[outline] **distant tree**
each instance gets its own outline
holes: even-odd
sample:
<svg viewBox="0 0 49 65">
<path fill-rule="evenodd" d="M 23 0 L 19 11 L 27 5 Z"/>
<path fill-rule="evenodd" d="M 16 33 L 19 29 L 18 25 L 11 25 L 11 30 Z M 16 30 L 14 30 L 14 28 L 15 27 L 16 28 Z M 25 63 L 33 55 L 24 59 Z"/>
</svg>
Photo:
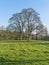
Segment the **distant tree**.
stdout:
<svg viewBox="0 0 49 65">
<path fill-rule="evenodd" d="M 45 40 L 48 40 L 48 31 L 46 26 L 44 29 L 44 34 Z"/>
<path fill-rule="evenodd" d="M 0 30 L 5 30 L 6 28 L 2 25 L 1 27 L 0 25 Z"/>
<path fill-rule="evenodd" d="M 43 25 L 43 24 L 39 24 L 41 25 L 36 29 L 36 40 L 38 35 L 39 37 L 39 39 L 43 40 L 45 38 L 47 40 L 48 33 L 47 29 L 48 28 Z"/>
<path fill-rule="evenodd" d="M 44 33 L 44 26 L 41 22 L 38 27 L 36 29 L 36 39 L 37 41 L 37 37 L 38 35 L 41 39 L 42 41 L 42 37 Z"/>
</svg>

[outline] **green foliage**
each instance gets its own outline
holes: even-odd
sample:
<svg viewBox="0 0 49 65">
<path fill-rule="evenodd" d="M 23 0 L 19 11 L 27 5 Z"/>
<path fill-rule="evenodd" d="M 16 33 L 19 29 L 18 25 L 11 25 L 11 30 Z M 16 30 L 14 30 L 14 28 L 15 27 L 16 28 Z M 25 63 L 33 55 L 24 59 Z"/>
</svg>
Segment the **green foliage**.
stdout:
<svg viewBox="0 0 49 65">
<path fill-rule="evenodd" d="M 10 41 L 0 41 L 0 65 L 49 65 L 49 41 L 35 41 L 37 40 L 26 42 L 28 41 L 23 40 L 25 41 L 12 41 L 8 40 Z"/>
</svg>

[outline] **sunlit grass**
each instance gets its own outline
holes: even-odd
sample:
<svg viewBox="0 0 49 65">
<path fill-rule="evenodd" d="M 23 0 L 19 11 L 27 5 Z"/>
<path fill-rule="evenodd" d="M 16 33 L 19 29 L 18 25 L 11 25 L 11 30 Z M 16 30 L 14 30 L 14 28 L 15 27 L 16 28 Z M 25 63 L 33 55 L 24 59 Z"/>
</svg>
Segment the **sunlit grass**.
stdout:
<svg viewBox="0 0 49 65">
<path fill-rule="evenodd" d="M 2 59 L 4 61 L 5 58 L 5 65 L 8 65 L 9 62 L 9 65 L 11 65 L 11 63 L 13 63 L 12 65 L 20 65 L 20 64 L 23 65 L 25 63 L 25 65 L 42 65 L 43 64 L 43 65 L 49 65 L 49 41 L 36 41 L 35 39 L 34 41 L 29 41 L 28 43 L 27 41 L 11 41 L 9 40 L 9 41 L 0 41 L 0 58 L 2 58 L 0 60 Z M 6 63 L 6 59 L 8 63 Z M 9 61 L 11 62 L 10 64 Z M 13 62 L 15 62 L 13 63 Z M 14 64 L 14 63 L 16 63 Z M 0 64 L 1 65 L 1 64 Z"/>
</svg>

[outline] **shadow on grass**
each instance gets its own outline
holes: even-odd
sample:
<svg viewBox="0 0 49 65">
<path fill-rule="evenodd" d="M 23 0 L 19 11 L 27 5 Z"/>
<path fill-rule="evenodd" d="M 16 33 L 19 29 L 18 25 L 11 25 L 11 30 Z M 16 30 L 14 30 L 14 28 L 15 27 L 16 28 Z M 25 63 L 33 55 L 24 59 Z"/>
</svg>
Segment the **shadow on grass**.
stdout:
<svg viewBox="0 0 49 65">
<path fill-rule="evenodd" d="M 2 57 L 0 57 L 0 65 L 23 65 L 28 64 L 26 65 L 30 64 L 28 65 L 32 64 L 31 65 L 35 62 L 45 62 L 45 61 L 49 62 L 49 59 L 43 60 L 17 60 L 13 61 L 11 60 L 5 59 Z"/>
</svg>

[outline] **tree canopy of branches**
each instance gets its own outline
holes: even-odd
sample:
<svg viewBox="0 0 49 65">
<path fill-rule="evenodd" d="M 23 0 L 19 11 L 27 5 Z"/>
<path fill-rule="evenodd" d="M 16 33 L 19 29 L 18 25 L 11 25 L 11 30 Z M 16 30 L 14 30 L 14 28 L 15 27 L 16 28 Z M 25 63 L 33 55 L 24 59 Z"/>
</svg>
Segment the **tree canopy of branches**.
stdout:
<svg viewBox="0 0 49 65">
<path fill-rule="evenodd" d="M 32 35 L 35 34 L 36 34 L 36 38 L 37 40 L 37 35 L 41 34 L 43 34 L 44 26 L 41 21 L 39 15 L 34 9 L 30 8 L 26 9 L 24 9 L 19 13 L 13 14 L 11 18 L 9 20 L 9 24 L 7 28 L 9 31 L 14 32 L 14 31 L 20 34 L 18 34 L 18 39 L 20 40 L 24 39 L 22 38 L 25 37 L 25 35 L 28 41 L 32 39 Z M 43 35 L 41 35 L 41 36 L 42 36 Z"/>
</svg>

